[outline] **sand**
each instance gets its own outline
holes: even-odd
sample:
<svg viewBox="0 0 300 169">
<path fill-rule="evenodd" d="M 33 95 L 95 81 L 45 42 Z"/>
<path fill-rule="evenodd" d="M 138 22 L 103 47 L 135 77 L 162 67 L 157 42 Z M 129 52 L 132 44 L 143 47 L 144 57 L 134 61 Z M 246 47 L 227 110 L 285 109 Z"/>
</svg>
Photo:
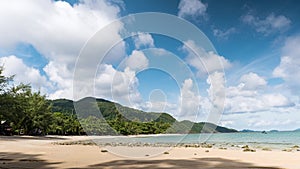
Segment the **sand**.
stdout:
<svg viewBox="0 0 300 169">
<path fill-rule="evenodd" d="M 245 152 L 241 149 L 231 149 L 223 150 L 216 147 L 210 148 L 177 147 L 173 148 L 163 147 L 130 147 L 126 146 L 108 147 L 100 147 L 93 145 L 58 145 L 52 143 L 90 139 L 86 136 L 72 137 L 51 136 L 45 137 L 37 137 L 21 136 L 6 137 L 0 136 L 0 169 L 9 168 L 18 168 L 22 169 L 31 168 L 51 169 L 58 168 L 75 169 L 116 168 L 120 169 L 127 168 L 159 168 L 170 169 L 176 168 L 180 169 L 185 168 L 202 168 L 206 169 L 219 168 L 225 169 L 238 168 L 277 168 L 300 169 L 300 152 L 295 151 L 291 152 L 286 152 L 278 150 L 268 151 L 257 150 L 256 152 Z"/>
</svg>

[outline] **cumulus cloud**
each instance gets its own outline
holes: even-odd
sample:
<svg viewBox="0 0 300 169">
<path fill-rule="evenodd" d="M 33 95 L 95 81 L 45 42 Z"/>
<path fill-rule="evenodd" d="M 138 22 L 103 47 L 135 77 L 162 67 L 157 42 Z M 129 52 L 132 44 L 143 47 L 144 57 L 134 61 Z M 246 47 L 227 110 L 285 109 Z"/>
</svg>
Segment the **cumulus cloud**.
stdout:
<svg viewBox="0 0 300 169">
<path fill-rule="evenodd" d="M 211 111 L 212 115 L 215 114 L 217 115 L 223 112 L 225 101 L 225 80 L 224 73 L 222 72 L 215 72 L 211 74 L 210 74 L 207 79 L 207 82 L 210 86 L 208 90 L 208 92 L 209 98 L 213 106 L 214 110 Z"/>
<path fill-rule="evenodd" d="M 140 33 L 142 32 L 139 33 L 135 36 L 133 38 L 135 45 L 136 49 L 140 49 L 142 47 L 154 47 L 154 41 L 152 37 L 149 33 Z"/>
<path fill-rule="evenodd" d="M 225 89 L 226 91 L 225 82 L 225 75 L 223 71 L 231 67 L 232 65 L 229 60 L 224 57 L 217 54 L 211 51 L 208 52 L 201 48 L 196 45 L 194 41 L 189 40 L 185 42 L 185 45 L 181 49 L 188 53 L 185 59 L 186 63 L 197 70 L 197 75 L 201 77 L 206 74 L 207 75 L 207 83 L 209 87 L 207 91 L 208 97 L 204 98 L 201 98 L 201 102 L 202 109 L 206 112 L 210 113 L 206 120 L 216 123 L 220 117 L 221 113 L 223 113 L 224 104 L 225 100 Z M 199 54 L 198 57 L 195 53 Z"/>
<path fill-rule="evenodd" d="M 220 122 L 221 127 L 222 126 L 226 126 L 227 127 L 232 126 L 235 122 L 231 120 L 223 120 L 221 121 Z"/>
<path fill-rule="evenodd" d="M 287 107 L 291 107 L 295 105 L 294 103 L 285 96 L 283 94 L 274 92 L 275 93 L 267 93 L 262 90 L 261 91 L 262 87 L 267 87 L 267 82 L 260 76 L 255 73 L 251 72 L 244 75 L 240 78 L 240 83 L 236 86 L 231 86 L 227 88 L 226 93 L 226 98 L 225 111 L 228 113 L 238 113 L 255 112 L 259 112 L 274 109 L 272 108 Z"/>
<path fill-rule="evenodd" d="M 0 41 L 0 46 L 4 49 L 14 48 L 17 43 L 27 43 L 33 45 L 35 49 L 49 61 L 44 70 L 50 81 L 53 86 L 54 93 L 50 93 L 51 98 L 72 98 L 72 78 L 75 62 L 80 50 L 88 39 L 98 31 L 113 20 L 119 17 L 120 9 L 118 6 L 105 0 L 101 1 L 82 1 L 72 6 L 68 3 L 63 1 L 50 1 L 52 0 L 36 1 L 32 0 L 26 1 L 19 1 L 14 0 L 10 1 L 0 1 L 0 24 L 4 26 L 0 26 L 0 39 L 5 39 L 5 41 Z M 117 52 L 110 52 L 109 55 L 110 62 L 117 60 L 125 53 L 125 44 L 120 37 L 119 32 L 122 27 L 121 23 L 114 28 L 104 37 L 107 41 L 112 42 L 122 41 L 113 50 Z"/>
<path fill-rule="evenodd" d="M 42 75 L 41 74 L 39 70 L 32 67 L 28 67 L 23 61 L 23 60 L 13 55 L 9 56 L 3 57 L 0 58 L 0 63 L 1 67 L 3 64 L 4 68 L 3 74 L 6 76 L 11 76 L 15 75 L 14 80 L 18 85 L 20 83 L 31 84 L 34 89 L 37 90 L 41 90 L 44 94 L 48 91 L 47 87 L 51 87 L 50 83 L 48 82 L 46 77 Z"/>
<path fill-rule="evenodd" d="M 181 48 L 189 54 L 186 57 L 186 59 L 187 63 L 195 68 L 199 71 L 199 74 L 211 73 L 217 71 L 223 71 L 223 70 L 231 67 L 232 65 L 229 60 L 228 60 L 224 57 L 217 54 L 211 51 L 209 52 L 204 51 L 204 49 L 202 49 L 196 45 L 194 41 L 188 40 L 190 41 L 185 42 L 185 45 Z M 196 53 L 200 54 L 200 56 L 197 56 L 191 49 L 195 50 Z"/>
<path fill-rule="evenodd" d="M 6 46 L 15 44 L 20 42 L 30 43 L 36 47 L 42 54 L 46 56 L 64 53 L 65 54 L 77 54 L 86 40 L 91 37 L 94 33 L 114 19 L 117 18 L 119 12 L 119 8 L 114 6 L 109 5 L 106 1 L 83 1 L 83 3 L 76 4 L 72 6 L 66 2 L 60 1 L 40 1 L 38 2 L 30 0 L 25 2 L 13 1 L 1 1 L 0 6 L 1 16 L 0 23 L 5 26 L 0 28 L 0 39 L 6 39 L 6 41 L 1 41 L 1 46 Z"/>
<path fill-rule="evenodd" d="M 300 80 L 300 73 L 299 75 L 300 67 L 300 51 L 299 47 L 300 41 L 300 36 L 293 36 L 295 37 L 290 37 L 286 39 L 285 43 L 282 49 L 282 55 L 283 55 L 280 60 L 280 64 L 274 69 L 273 74 L 276 77 L 281 78 L 285 81 L 285 85 L 287 89 L 289 89 L 294 93 L 299 93 L 298 86 L 299 88 L 300 83 L 299 78 Z"/>
<path fill-rule="evenodd" d="M 201 98 L 196 89 L 192 80 L 193 79 L 186 79 L 183 83 L 181 89 L 180 104 L 181 105 L 180 107 L 179 114 L 176 114 L 177 117 L 182 120 L 183 119 L 189 119 L 193 121 L 195 121 L 198 114 L 201 106 L 200 104 L 200 100 Z"/>
<path fill-rule="evenodd" d="M 127 55 L 125 51 L 125 49 L 126 43 L 124 41 L 120 41 L 120 42 L 111 48 L 107 54 L 106 54 L 101 62 L 103 63 L 110 64 L 114 64 L 119 62 Z M 119 36 L 117 34 L 116 34 L 116 36 Z M 117 37 L 115 37 L 117 38 L 119 37 Z"/>
<path fill-rule="evenodd" d="M 169 113 L 173 115 L 176 115 L 178 110 L 178 104 L 167 102 L 169 101 L 165 101 L 154 100 L 150 101 L 147 101 L 141 104 L 139 108 L 148 112 L 165 112 Z"/>
<path fill-rule="evenodd" d="M 50 83 L 54 86 L 54 90 L 53 92 L 49 91 L 49 98 L 51 99 L 62 98 L 66 98 L 70 99 L 74 96 L 72 96 L 73 90 L 72 85 L 73 87 L 73 78 L 72 80 L 73 74 L 73 68 L 64 62 L 57 62 L 51 61 L 42 69 L 46 72 L 49 79 L 49 83 Z"/>
<path fill-rule="evenodd" d="M 138 90 L 137 89 L 138 84 L 138 80 L 135 75 L 135 72 L 127 68 L 123 71 L 119 71 L 115 69 L 112 65 L 111 65 L 104 64 L 100 65 L 99 69 L 95 78 L 94 90 L 96 96 L 101 97 L 112 100 L 127 106 L 137 108 L 139 103 L 141 103 L 141 96 Z"/>
<path fill-rule="evenodd" d="M 268 94 L 262 95 L 262 100 L 264 104 L 268 107 L 285 107 L 294 106 L 295 104 L 291 102 L 288 98 L 279 93 L 271 93 L 273 94 Z"/>
<path fill-rule="evenodd" d="M 149 63 L 149 61 L 142 51 L 140 51 L 134 50 L 131 54 L 125 61 L 125 63 L 126 67 L 127 67 L 134 71 L 139 71 L 144 69 L 148 67 Z"/>
<path fill-rule="evenodd" d="M 241 77 L 240 81 L 243 85 L 243 88 L 246 89 L 253 90 L 260 89 L 266 86 L 267 85 L 267 81 L 263 78 L 257 75 L 256 73 L 251 72 L 247 74 L 246 74 Z"/>
<path fill-rule="evenodd" d="M 276 94 L 260 94 L 255 97 L 248 97 L 240 95 L 237 95 L 233 97 L 230 97 L 226 99 L 225 110 L 226 113 L 245 113 L 249 112 L 254 113 L 270 110 L 274 108 L 283 107 L 293 107 L 295 104 L 286 97 L 279 93 L 274 93 Z"/>
<path fill-rule="evenodd" d="M 183 18 L 189 16 L 194 16 L 192 17 L 201 16 L 205 15 L 205 13 L 207 9 L 207 4 L 202 3 L 200 0 L 181 0 L 179 4 L 178 9 L 179 9 L 178 16 Z"/>
<path fill-rule="evenodd" d="M 153 89 L 149 95 L 149 101 L 148 101 L 142 106 L 145 106 L 146 110 L 146 111 L 151 112 L 166 112 L 166 110 L 170 110 L 170 108 L 175 104 L 168 103 L 166 94 L 160 89 Z"/>
<path fill-rule="evenodd" d="M 261 111 L 260 112 L 255 114 L 251 113 L 235 114 L 226 114 L 226 116 L 223 116 L 223 122 L 224 120 L 226 125 L 224 126 L 229 126 L 239 130 L 247 129 L 258 130 L 275 130 L 273 129 L 279 130 L 277 129 L 284 130 L 292 130 L 296 129 L 299 124 L 299 115 L 296 113 L 297 111 L 294 107 L 288 107 L 283 108 L 278 108 L 269 110 Z M 295 113 L 288 113 L 290 112 L 295 112 Z M 286 110 L 286 112 L 284 111 L 282 110 Z M 226 123 L 228 121 L 230 123 Z"/>
<path fill-rule="evenodd" d="M 256 31 L 265 35 L 269 35 L 269 34 L 277 32 L 281 32 L 285 31 L 289 28 L 291 24 L 291 20 L 290 19 L 283 15 L 277 15 L 277 16 L 273 13 L 272 13 L 265 18 L 256 17 L 256 16 L 249 14 L 242 16 L 241 18 L 244 23 L 249 25 L 255 28 Z"/>
<path fill-rule="evenodd" d="M 241 83 L 236 86 L 230 86 L 226 88 L 226 96 L 228 97 L 243 96 L 248 97 L 252 97 L 257 95 L 258 91 L 254 90 L 248 90 L 244 88 L 245 84 L 243 83 Z"/>
</svg>

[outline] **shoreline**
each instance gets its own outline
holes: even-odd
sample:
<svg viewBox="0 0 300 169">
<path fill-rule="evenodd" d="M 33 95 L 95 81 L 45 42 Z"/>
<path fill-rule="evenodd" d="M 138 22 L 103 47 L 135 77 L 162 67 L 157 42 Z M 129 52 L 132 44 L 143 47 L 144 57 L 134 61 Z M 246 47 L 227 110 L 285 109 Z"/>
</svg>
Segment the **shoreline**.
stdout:
<svg viewBox="0 0 300 169">
<path fill-rule="evenodd" d="M 172 147 L 209 148 L 214 148 L 224 150 L 241 150 L 248 149 L 249 151 L 253 150 L 258 151 L 275 151 L 296 152 L 300 152 L 300 144 L 282 143 L 270 143 L 248 142 L 241 142 L 235 143 L 227 142 L 209 142 L 211 141 L 203 142 L 195 142 L 191 143 L 177 142 L 149 142 L 133 140 L 129 140 L 129 139 L 150 138 L 164 136 L 162 137 L 175 136 L 180 136 L 183 134 L 152 134 L 150 135 L 141 135 L 119 136 L 88 136 L 84 135 L 80 136 L 61 136 L 57 135 L 37 136 L 29 136 L 25 135 L 21 136 L 0 136 L 0 140 L 16 140 L 20 139 L 45 140 L 51 140 L 51 144 L 58 145 L 93 145 L 103 147 L 107 146 L 112 147 L 122 146 L 129 147 Z M 127 141 L 123 141 L 127 139 Z"/>
<path fill-rule="evenodd" d="M 246 152 L 267 151 L 275 151 L 296 152 L 300 152 L 300 149 L 298 145 L 287 146 L 284 148 L 270 148 L 270 146 L 263 146 L 247 144 L 242 144 L 236 145 L 232 144 L 228 144 L 206 143 L 143 143 L 139 142 L 133 143 L 111 142 L 112 143 L 106 142 L 98 143 L 92 140 L 78 140 L 74 141 L 64 141 L 52 142 L 52 144 L 57 145 L 71 146 L 74 145 L 92 146 L 107 147 L 158 147 L 179 148 L 205 148 L 210 149 L 231 150 L 239 151 L 240 150 Z"/>
<path fill-rule="evenodd" d="M 153 142 L 151 139 L 158 137 L 179 136 L 185 136 L 181 134 L 152 134 L 150 135 L 141 135 L 119 136 L 62 136 L 65 137 L 69 137 L 74 138 L 70 141 L 60 141 L 53 143 L 60 145 L 88 145 L 109 146 L 114 147 L 118 146 L 141 147 L 185 147 L 200 148 L 198 147 L 207 148 L 230 149 L 236 150 L 243 149 L 259 150 L 266 151 L 285 151 L 289 152 L 296 151 L 300 151 L 300 147 L 299 144 L 287 143 L 271 143 L 249 142 L 213 142 L 209 141 L 201 142 L 187 142 L 181 141 L 175 142 L 177 141 L 166 142 L 165 140 L 161 141 L 157 141 Z M 150 139 L 151 141 L 147 140 Z"/>
</svg>

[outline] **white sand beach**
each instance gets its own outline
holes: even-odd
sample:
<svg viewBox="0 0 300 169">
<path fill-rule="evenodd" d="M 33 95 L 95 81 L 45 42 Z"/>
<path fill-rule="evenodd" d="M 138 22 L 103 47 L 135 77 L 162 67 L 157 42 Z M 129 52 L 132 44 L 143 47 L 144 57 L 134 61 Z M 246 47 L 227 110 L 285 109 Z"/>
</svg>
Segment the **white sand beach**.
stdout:
<svg viewBox="0 0 300 169">
<path fill-rule="evenodd" d="M 110 147 L 99 147 L 95 145 L 62 145 L 52 144 L 55 142 L 63 142 L 89 139 L 89 137 L 83 136 L 51 136 L 45 137 L 14 136 L 10 137 L 0 137 L 0 168 L 39 168 L 46 169 L 63 168 L 67 169 L 76 168 L 78 169 L 89 168 L 93 169 L 98 168 L 117 168 L 121 169 L 126 168 L 203 168 L 251 168 L 282 168 L 295 169 L 299 168 L 300 151 L 285 152 L 280 150 L 266 151 L 258 150 L 255 152 L 245 152 L 241 149 L 229 149 L 225 150 L 217 148 L 204 148 L 182 147 L 168 148 L 167 152 L 165 147 L 159 150 L 159 147 L 128 147 L 124 146 Z M 116 152 L 139 153 L 139 158 L 121 156 L 110 151 Z M 148 155 L 157 150 L 162 153 L 153 157 Z M 109 152 L 102 152 L 106 150 Z"/>
</svg>

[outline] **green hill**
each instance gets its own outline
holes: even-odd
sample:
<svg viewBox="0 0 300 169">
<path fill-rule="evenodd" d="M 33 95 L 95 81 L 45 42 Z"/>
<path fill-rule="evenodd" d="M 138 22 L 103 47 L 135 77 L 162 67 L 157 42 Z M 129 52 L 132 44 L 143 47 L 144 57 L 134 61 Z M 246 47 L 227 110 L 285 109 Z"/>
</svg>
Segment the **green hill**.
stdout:
<svg viewBox="0 0 300 169">
<path fill-rule="evenodd" d="M 65 99 L 49 100 L 52 104 L 52 112 L 60 112 L 69 115 L 74 114 L 72 113 L 77 112 L 77 116 L 83 128 L 90 134 L 108 134 L 112 135 L 117 134 L 123 134 L 127 135 L 132 134 L 147 134 L 170 133 L 218 133 L 237 132 L 236 130 L 223 127 L 215 125 L 216 124 L 202 122 L 196 123 L 186 120 L 180 122 L 170 115 L 166 113 L 145 112 L 143 111 L 131 108 L 106 100 L 102 99 L 97 99 L 88 97 L 75 102 Z"/>
<path fill-rule="evenodd" d="M 52 103 L 52 112 L 60 112 L 66 114 L 73 114 L 74 112 L 74 108 L 73 101 L 65 99 L 59 99 L 55 100 L 51 100 L 48 102 Z"/>
<path fill-rule="evenodd" d="M 300 128 L 293 131 L 297 132 L 300 132 Z"/>
</svg>

